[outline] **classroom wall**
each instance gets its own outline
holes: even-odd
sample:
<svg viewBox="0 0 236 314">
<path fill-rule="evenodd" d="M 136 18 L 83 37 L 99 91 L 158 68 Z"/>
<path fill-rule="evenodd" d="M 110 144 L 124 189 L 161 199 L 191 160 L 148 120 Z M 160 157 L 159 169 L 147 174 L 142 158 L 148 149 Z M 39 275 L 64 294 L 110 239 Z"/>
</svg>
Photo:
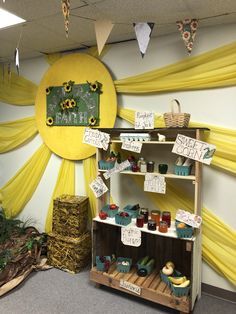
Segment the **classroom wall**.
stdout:
<svg viewBox="0 0 236 314">
<path fill-rule="evenodd" d="M 191 120 L 236 129 L 236 108 L 235 104 L 236 94 L 236 87 L 199 91 L 177 92 L 150 96 L 118 95 L 118 102 L 120 106 L 137 110 L 151 110 L 161 114 L 169 110 L 169 103 L 172 98 L 177 98 L 182 106 L 182 111 L 191 113 Z M 188 57 L 178 31 L 173 34 L 151 39 L 146 55 L 142 60 L 136 40 L 129 42 L 112 45 L 102 60 L 110 71 L 114 79 L 120 79 L 164 66 Z M 230 226 L 236 229 L 235 212 L 236 199 L 235 195 L 236 181 L 234 177 L 204 165 L 203 184 L 203 202 L 205 206 L 216 214 Z M 20 215 L 20 220 L 30 219 L 35 223 L 39 230 L 43 232 L 48 206 L 56 181 L 61 161 L 59 157 L 53 153 L 46 170 L 35 193 Z M 194 56 L 236 40 L 235 24 L 204 28 L 199 25 L 192 54 Z M 4 185 L 31 156 L 42 143 L 42 138 L 38 134 L 31 142 L 11 152 L 0 155 L 0 186 Z M 43 57 L 20 62 L 20 74 L 38 84 L 49 66 Z M 0 121 L 8 121 L 35 115 L 33 106 L 25 107 L 6 105 L 0 105 Z M 235 287 L 216 273 L 203 262 L 202 282 L 227 290 L 236 291 Z M 82 163 L 78 161 L 76 165 L 76 194 L 85 195 L 84 182 Z M 129 125 L 117 118 L 116 126 L 124 127 Z M 119 195 L 114 188 L 114 198 L 119 203 Z"/>
</svg>

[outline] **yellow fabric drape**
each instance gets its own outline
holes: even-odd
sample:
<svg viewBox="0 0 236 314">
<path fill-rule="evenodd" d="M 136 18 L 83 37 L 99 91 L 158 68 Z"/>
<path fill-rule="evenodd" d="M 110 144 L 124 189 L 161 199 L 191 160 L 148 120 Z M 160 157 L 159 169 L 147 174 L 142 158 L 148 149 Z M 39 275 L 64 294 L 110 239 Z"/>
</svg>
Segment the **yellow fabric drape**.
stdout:
<svg viewBox="0 0 236 314">
<path fill-rule="evenodd" d="M 9 180 L 0 190 L 0 202 L 2 202 L 2 206 L 5 210 L 7 217 L 14 217 L 19 214 L 24 207 L 31 198 L 45 170 L 51 155 L 51 153 L 46 145 L 42 144 L 41 146 L 16 174 L 16 175 Z"/>
<path fill-rule="evenodd" d="M 18 76 L 16 73 L 12 72 L 9 81 L 7 77 L 4 77 L 4 81 L 1 76 L 1 78 L 0 79 L 0 101 L 4 103 L 7 103 L 13 105 L 23 105 L 21 106 L 33 105 L 34 103 L 37 90 L 37 85 L 25 78 L 21 76 Z"/>
<path fill-rule="evenodd" d="M 74 161 L 63 159 L 61 165 L 56 184 L 49 206 L 46 220 L 45 229 L 47 233 L 51 232 L 52 230 L 52 226 L 53 206 L 53 200 L 57 197 L 63 194 L 75 195 L 75 165 Z"/>
<path fill-rule="evenodd" d="M 38 132 L 36 124 L 35 117 L 27 117 L 29 118 L 25 118 L 13 121 L 4 122 L 0 123 L 0 153 L 4 153 L 14 149 L 27 142 L 33 138 Z"/>
<path fill-rule="evenodd" d="M 235 271 L 236 263 L 236 232 L 207 209 L 203 207 L 202 210 L 203 225 L 202 240 L 202 257 L 212 268 L 227 279 L 236 286 L 236 275 Z M 193 200 L 191 199 L 184 193 L 177 188 L 174 183 L 170 183 L 170 180 L 167 180 L 167 191 L 165 195 L 154 193 L 148 193 L 148 196 L 151 200 L 156 208 L 163 210 L 167 210 L 171 211 L 172 219 L 175 217 L 177 208 L 181 208 L 191 212 L 193 211 Z M 141 190 L 143 190 L 143 178 L 133 176 L 133 179 Z"/>
<path fill-rule="evenodd" d="M 190 122 L 190 127 L 205 127 L 210 129 L 210 132 L 205 132 L 203 140 L 204 140 L 210 144 L 216 145 L 216 151 L 212 161 L 211 165 L 222 170 L 226 171 L 231 174 L 236 175 L 236 130 L 228 129 L 206 124 L 194 122 Z M 117 115 L 132 124 L 134 124 L 135 118 L 135 112 L 134 110 L 118 107 Z M 155 127 L 164 127 L 164 123 L 162 115 L 156 113 L 155 118 Z"/>
<path fill-rule="evenodd" d="M 97 157 L 93 156 L 83 160 L 84 176 L 85 183 L 86 193 L 89 198 L 90 212 L 90 219 L 94 218 L 96 215 L 96 199 L 92 191 L 89 186 L 90 183 L 95 179 L 97 175 L 96 158 Z"/>
<path fill-rule="evenodd" d="M 187 58 L 174 64 L 170 65 L 138 75 L 114 81 L 117 92 L 122 93 L 151 93 L 194 90 L 221 87 L 234 86 L 236 83 L 236 78 L 235 74 L 236 70 L 236 65 L 235 61 L 236 57 L 236 42 L 230 44 L 213 50 L 194 57 Z"/>
</svg>

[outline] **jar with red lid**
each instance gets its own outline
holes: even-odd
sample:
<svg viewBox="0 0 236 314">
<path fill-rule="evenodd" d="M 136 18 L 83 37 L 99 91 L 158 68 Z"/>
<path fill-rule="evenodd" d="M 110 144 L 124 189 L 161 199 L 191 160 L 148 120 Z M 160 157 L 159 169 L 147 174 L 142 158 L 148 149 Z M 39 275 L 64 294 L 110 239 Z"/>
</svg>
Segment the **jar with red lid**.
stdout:
<svg viewBox="0 0 236 314">
<path fill-rule="evenodd" d="M 162 214 L 162 221 L 165 221 L 167 224 L 169 228 L 171 225 L 171 215 L 170 211 L 163 211 Z"/>
</svg>

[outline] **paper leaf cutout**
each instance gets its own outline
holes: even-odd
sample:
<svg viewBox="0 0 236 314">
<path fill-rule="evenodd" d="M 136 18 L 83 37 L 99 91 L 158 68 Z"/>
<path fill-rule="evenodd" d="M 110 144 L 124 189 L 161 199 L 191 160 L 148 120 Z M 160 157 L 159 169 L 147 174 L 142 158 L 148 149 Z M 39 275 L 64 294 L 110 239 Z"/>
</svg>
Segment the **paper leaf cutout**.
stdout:
<svg viewBox="0 0 236 314">
<path fill-rule="evenodd" d="M 183 40 L 187 49 L 189 55 L 191 52 L 193 47 L 193 43 L 195 38 L 196 32 L 198 25 L 198 20 L 196 19 L 184 19 L 186 20 L 178 21 L 176 23 L 178 28 L 181 34 Z"/>
<path fill-rule="evenodd" d="M 62 10 L 62 11 L 64 18 L 64 23 L 66 35 L 67 38 L 68 36 L 69 26 L 69 22 L 70 6 L 70 0 L 61 0 Z"/>
<path fill-rule="evenodd" d="M 96 38 L 97 42 L 99 56 L 102 51 L 107 40 L 111 32 L 114 25 L 110 20 L 98 20 L 94 22 Z"/>
<path fill-rule="evenodd" d="M 134 28 L 135 32 L 139 47 L 142 57 L 144 57 L 145 54 L 150 40 L 151 35 L 154 25 L 154 23 L 133 23 Z"/>
<path fill-rule="evenodd" d="M 15 59 L 15 65 L 17 70 L 18 76 L 19 74 L 19 51 L 17 47 L 15 50 L 14 61 Z"/>
</svg>

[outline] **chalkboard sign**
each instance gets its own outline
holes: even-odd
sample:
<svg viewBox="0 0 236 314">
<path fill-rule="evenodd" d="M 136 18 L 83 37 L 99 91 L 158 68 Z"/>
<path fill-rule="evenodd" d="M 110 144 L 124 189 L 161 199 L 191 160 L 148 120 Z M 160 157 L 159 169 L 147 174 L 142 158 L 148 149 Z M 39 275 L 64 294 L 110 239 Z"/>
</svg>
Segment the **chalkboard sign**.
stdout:
<svg viewBox="0 0 236 314">
<path fill-rule="evenodd" d="M 66 82 L 61 86 L 51 86 L 46 89 L 47 117 L 46 124 L 49 126 L 99 126 L 99 103 L 101 91 L 102 84 L 98 82 L 81 84 L 76 84 L 72 81 Z"/>
</svg>

